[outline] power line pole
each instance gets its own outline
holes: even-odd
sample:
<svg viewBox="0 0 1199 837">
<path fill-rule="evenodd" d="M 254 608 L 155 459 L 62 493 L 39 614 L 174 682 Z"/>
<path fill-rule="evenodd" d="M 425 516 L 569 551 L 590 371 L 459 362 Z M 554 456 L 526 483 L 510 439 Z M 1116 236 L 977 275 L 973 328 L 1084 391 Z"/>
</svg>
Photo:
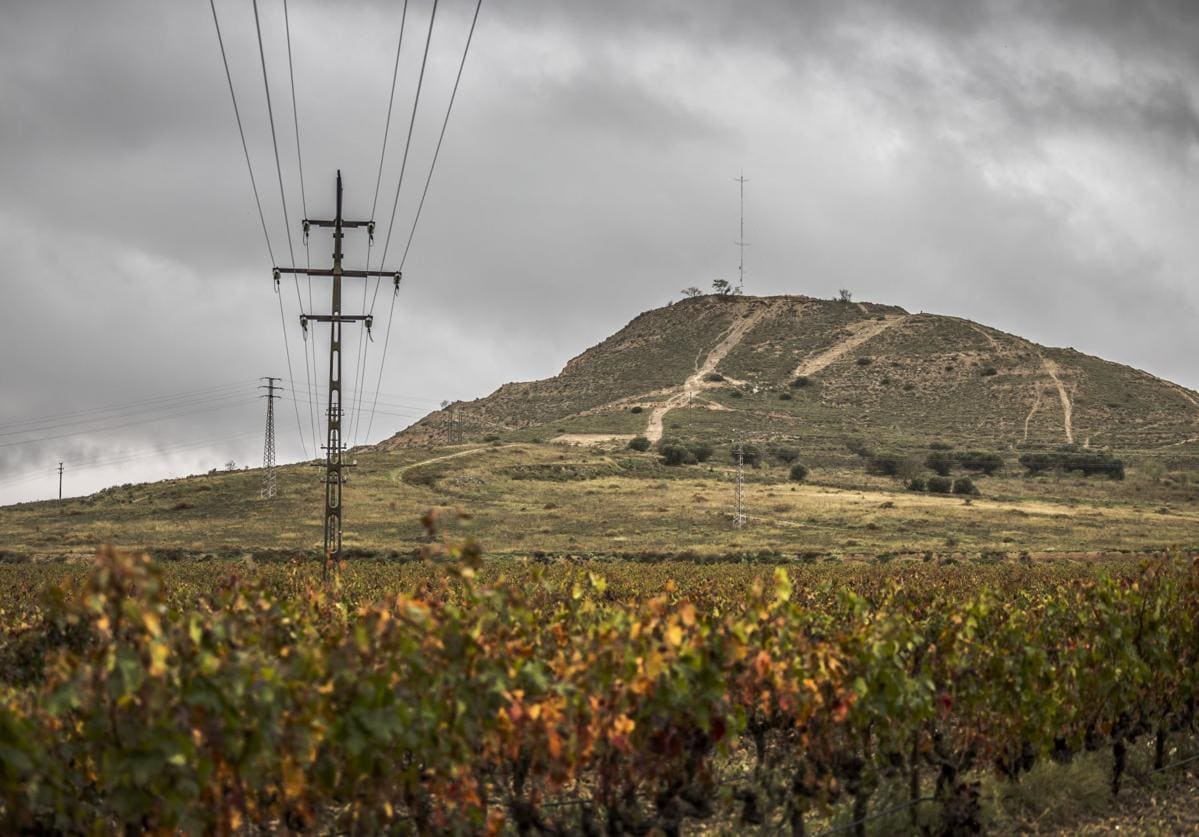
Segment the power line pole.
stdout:
<svg viewBox="0 0 1199 837">
<path fill-rule="evenodd" d="M 736 466 L 735 501 L 735 517 L 734 522 L 736 528 L 743 528 L 746 523 L 746 516 L 744 512 L 743 495 L 743 481 L 744 453 L 741 439 L 736 439 L 735 444 Z"/>
<path fill-rule="evenodd" d="M 330 564 L 336 566 L 340 559 L 342 540 L 342 489 L 344 482 L 343 444 L 341 430 L 342 416 L 342 363 L 341 340 L 343 323 L 363 322 L 369 335 L 373 320 L 370 314 L 345 315 L 341 312 L 342 278 L 392 277 L 397 289 L 402 275 L 394 271 L 347 270 L 342 268 L 342 246 L 343 230 L 349 228 L 366 228 L 373 241 L 374 221 L 347 221 L 342 218 L 343 191 L 341 173 L 338 169 L 336 181 L 336 214 L 333 220 L 303 219 L 305 237 L 312 226 L 332 228 L 334 244 L 332 268 L 324 269 L 291 267 L 275 269 L 275 281 L 282 272 L 332 278 L 331 309 L 329 315 L 301 314 L 300 321 L 306 332 L 308 321 L 330 323 L 329 377 L 326 433 L 324 539 L 325 565 L 324 574 L 327 579 Z"/>
<path fill-rule="evenodd" d="M 61 460 L 58 465 L 58 476 L 59 480 L 58 491 L 58 499 L 61 500 L 62 498 L 63 476 L 63 463 Z"/>
<path fill-rule="evenodd" d="M 263 397 L 267 399 L 266 425 L 264 443 L 264 486 L 260 495 L 267 500 L 276 497 L 275 443 L 274 411 L 273 404 L 278 397 L 276 390 L 283 389 L 276 384 L 281 378 L 267 376 L 263 378 L 269 383 L 258 388 L 267 390 L 267 394 Z"/>
<path fill-rule="evenodd" d="M 739 262 L 738 271 L 739 279 L 738 288 L 740 291 L 743 287 L 744 271 L 744 250 L 746 246 L 750 246 L 744 241 L 744 184 L 749 181 L 743 177 L 743 173 L 734 181 L 739 183 L 740 197 L 740 215 L 739 240 L 733 243 L 739 248 Z"/>
</svg>

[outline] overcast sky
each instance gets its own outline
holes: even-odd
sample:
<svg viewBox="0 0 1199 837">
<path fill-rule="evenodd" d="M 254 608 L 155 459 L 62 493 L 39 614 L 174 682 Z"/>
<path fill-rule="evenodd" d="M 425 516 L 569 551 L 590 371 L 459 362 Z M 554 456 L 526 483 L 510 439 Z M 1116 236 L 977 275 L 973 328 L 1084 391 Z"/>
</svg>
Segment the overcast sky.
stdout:
<svg viewBox="0 0 1199 837">
<path fill-rule="evenodd" d="M 1071 346 L 1199 388 L 1196 284 L 1199 151 L 1199 5 L 1189 0 L 795 2 L 485 1 L 436 171 L 404 269 L 370 441 L 382 439 L 447 399 L 479 397 L 505 382 L 551 376 L 571 357 L 687 287 L 737 273 L 737 174 L 746 175 L 746 293 L 832 296 L 843 286 L 862 299 L 974 319 L 1051 345 Z M 285 282 L 276 297 L 208 2 L 5 2 L 0 9 L 0 341 L 4 361 L 0 410 L 0 502 L 54 496 L 58 460 L 67 462 L 67 496 L 111 484 L 261 461 L 263 406 L 253 395 L 256 375 L 288 376 L 279 307 L 282 299 L 298 399 L 279 402 L 279 459 L 292 462 L 313 449 L 297 295 L 308 308 L 308 285 Z M 401 2 L 289 3 L 305 190 L 301 196 L 281 0 L 259 0 L 262 30 L 296 262 L 305 260 L 298 218 L 331 215 L 335 169 L 344 172 L 347 216 L 371 215 L 402 8 Z M 276 262 L 290 262 L 250 0 L 219 0 L 217 8 Z M 473 0 L 440 0 L 387 266 L 399 265 L 474 8 Z M 411 0 L 377 210 L 376 268 L 391 215 L 432 0 Z M 374 392 L 392 293 L 385 285 L 373 305 L 377 321 L 364 389 Z M 367 255 L 362 233 L 347 233 L 348 267 L 361 267 Z M 312 263 L 328 264 L 330 236 L 312 233 Z M 347 327 L 346 386 L 355 379 L 356 333 Z M 314 310 L 328 310 L 328 279 L 312 284 Z M 362 284 L 350 282 L 344 310 L 363 308 Z M 327 378 L 324 337 L 316 343 L 316 380 Z"/>
</svg>

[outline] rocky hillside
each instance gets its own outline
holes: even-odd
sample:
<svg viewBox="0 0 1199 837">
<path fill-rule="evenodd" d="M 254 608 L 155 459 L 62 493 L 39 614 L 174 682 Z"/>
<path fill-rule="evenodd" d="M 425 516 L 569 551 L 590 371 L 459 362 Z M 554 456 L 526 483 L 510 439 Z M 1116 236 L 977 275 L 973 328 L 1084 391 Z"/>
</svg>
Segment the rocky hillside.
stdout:
<svg viewBox="0 0 1199 837">
<path fill-rule="evenodd" d="M 571 360 L 557 377 L 503 386 L 489 396 L 435 412 L 381 445 L 385 448 L 447 441 L 451 430 L 458 439 L 500 438 L 589 440 L 593 436 L 674 435 L 720 441 L 735 435 L 765 440 L 791 439 L 812 446 L 841 446 L 858 438 L 872 445 L 923 447 L 934 441 L 1016 450 L 1067 444 L 1123 450 L 1156 450 L 1185 445 L 1199 438 L 1199 394 L 1136 369 L 1066 349 L 1050 348 L 961 318 L 909 313 L 895 306 L 829 301 L 796 296 L 755 298 L 703 296 L 644 313 L 608 339 Z"/>
</svg>

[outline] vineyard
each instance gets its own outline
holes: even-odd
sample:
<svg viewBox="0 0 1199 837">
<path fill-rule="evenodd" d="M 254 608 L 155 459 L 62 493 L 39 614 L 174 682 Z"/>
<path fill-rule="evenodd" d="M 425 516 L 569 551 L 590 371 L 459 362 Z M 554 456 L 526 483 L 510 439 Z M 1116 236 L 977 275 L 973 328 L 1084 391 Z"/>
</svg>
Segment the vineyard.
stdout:
<svg viewBox="0 0 1199 837">
<path fill-rule="evenodd" d="M 309 564 L 164 563 L 104 550 L 90 569 L 61 564 L 0 566 L 0 822 L 5 830 L 212 832 L 279 830 L 556 834 L 671 834 L 704 829 L 802 834 L 841 820 L 860 833 L 871 818 L 890 813 L 939 833 L 972 833 L 983 826 L 979 787 L 984 780 L 1017 783 L 1037 766 L 1103 755 L 1112 793 L 1127 781 L 1129 749 L 1142 746 L 1160 769 L 1178 742 L 1193 742 L 1199 675 L 1199 567 L 1180 557 L 1098 568 L 1072 564 L 711 565 L 484 561 L 473 544 L 431 545 L 423 562 L 350 565 L 329 585 Z"/>
</svg>

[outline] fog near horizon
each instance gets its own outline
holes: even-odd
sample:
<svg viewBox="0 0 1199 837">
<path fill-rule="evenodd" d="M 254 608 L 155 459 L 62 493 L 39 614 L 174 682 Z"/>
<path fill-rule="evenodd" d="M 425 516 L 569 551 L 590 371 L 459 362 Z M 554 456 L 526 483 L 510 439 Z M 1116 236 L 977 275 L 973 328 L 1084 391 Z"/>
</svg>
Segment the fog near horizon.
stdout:
<svg viewBox="0 0 1199 837">
<path fill-rule="evenodd" d="M 395 300 L 383 285 L 363 381 L 356 383 L 357 334 L 347 327 L 346 386 L 379 396 L 374 418 L 354 419 L 352 441 L 379 442 L 447 400 L 481 397 L 505 382 L 546 377 L 637 315 L 737 272 L 738 174 L 745 173 L 746 293 L 829 296 L 846 287 L 859 299 L 969 318 L 1048 345 L 1071 346 L 1196 388 L 1199 237 L 1192 232 L 1199 205 L 1199 7 L 1186 2 L 820 2 L 605 4 L 542 1 L 483 5 L 443 145 Z M 303 343 L 298 309 L 327 311 L 328 284 L 284 281 L 277 298 L 208 4 L 90 3 L 6 3 L 0 33 L 0 234 L 5 398 L 0 403 L 0 503 L 55 497 L 61 460 L 67 497 L 110 485 L 261 463 L 263 415 L 258 376 L 287 376 L 280 303 L 295 374 L 278 406 L 279 461 L 310 457 L 327 374 L 324 331 Z M 332 213 L 334 171 L 345 175 L 347 217 L 371 215 L 400 21 L 398 3 L 288 3 L 305 189 L 300 189 L 281 3 L 263 0 L 261 21 L 295 260 L 305 260 L 298 218 Z M 248 3 L 215 3 L 276 262 L 290 263 L 253 16 Z M 466 0 L 439 3 L 391 245 L 399 254 L 410 230 L 475 6 Z M 432 0 L 412 0 L 408 13 L 379 196 L 377 261 L 395 194 Z M 375 287 L 347 281 L 345 311 L 370 306 Z M 348 268 L 362 268 L 367 253 L 361 232 L 347 233 Z M 308 251 L 314 265 L 329 264 L 329 235 L 313 230 Z"/>
</svg>

